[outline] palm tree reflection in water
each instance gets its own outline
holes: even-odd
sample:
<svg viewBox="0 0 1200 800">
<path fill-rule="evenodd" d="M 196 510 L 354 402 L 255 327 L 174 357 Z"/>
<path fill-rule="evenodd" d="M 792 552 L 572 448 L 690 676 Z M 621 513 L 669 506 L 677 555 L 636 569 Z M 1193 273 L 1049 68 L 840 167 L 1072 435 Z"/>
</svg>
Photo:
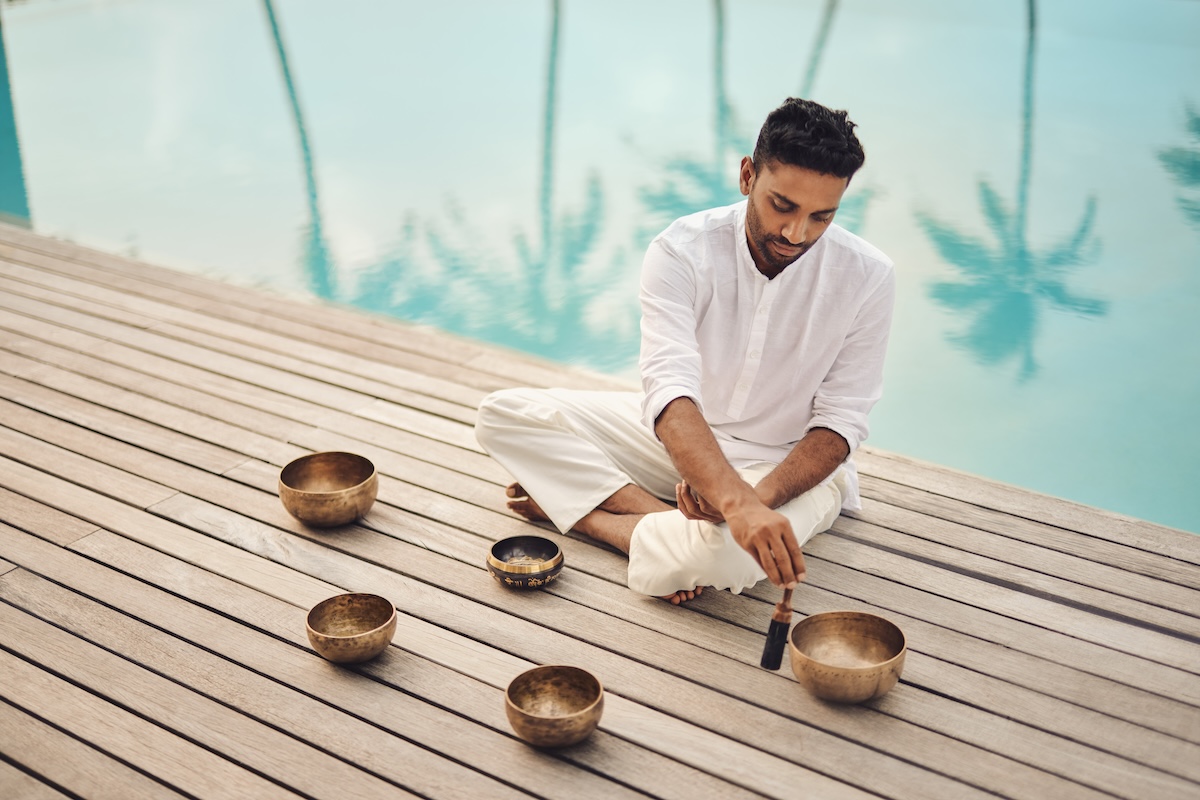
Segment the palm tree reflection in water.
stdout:
<svg viewBox="0 0 1200 800">
<path fill-rule="evenodd" d="M 1159 152 L 1160 161 L 1180 187 L 1181 191 L 1177 201 L 1180 208 L 1191 225 L 1200 232 L 1200 113 L 1188 107 L 1186 127 L 1191 139 L 1190 146 L 1171 147 Z"/>
<path fill-rule="evenodd" d="M 302 155 L 308 211 L 308 223 L 303 230 L 302 257 L 302 266 L 311 291 L 318 297 L 325 299 L 334 299 L 337 291 L 333 276 L 333 269 L 324 234 L 311 147 L 280 28 L 271 0 L 263 0 L 283 78 Z"/>
<path fill-rule="evenodd" d="M 607 308 L 605 294 L 614 289 L 613 270 L 585 270 L 585 264 L 598 243 L 604 217 L 604 196 L 599 178 L 592 174 L 587 182 L 581 211 L 559 212 L 554 205 L 554 142 L 558 67 L 560 55 L 561 1 L 552 0 L 544 105 L 538 235 L 533 242 L 523 231 L 514 235 L 515 262 L 495 256 L 494 248 L 470 242 L 460 244 L 443 230 L 472 231 L 466 212 L 452 200 L 446 212 L 445 226 L 429 222 L 423 229 L 411 214 L 390 257 L 361 273 L 353 303 L 364 307 L 543 355 L 558 361 L 584 363 L 597 368 L 623 369 L 636 353 L 637 311 L 615 303 Z M 430 259 L 420 257 L 427 249 Z"/>
<path fill-rule="evenodd" d="M 1033 351 L 1040 303 L 1048 302 L 1053 306 L 1088 316 L 1101 316 L 1107 312 L 1107 301 L 1073 294 L 1064 283 L 1067 273 L 1098 256 L 1099 242 L 1092 234 L 1096 205 L 1094 197 L 1088 199 L 1082 218 L 1073 233 L 1045 253 L 1034 253 L 1027 244 L 1026 231 L 1031 162 L 1033 71 L 1036 23 L 1034 0 L 1029 0 L 1020 176 L 1015 206 L 1010 209 L 987 181 L 980 181 L 979 190 L 984 216 L 998 243 L 993 248 L 978 238 L 963 234 L 925 214 L 918 213 L 918 220 L 944 259 L 961 271 L 961 281 L 937 281 L 929 291 L 934 301 L 951 309 L 968 313 L 972 318 L 965 332 L 951 335 L 952 342 L 973 352 L 981 363 L 991 366 L 1016 357 L 1020 361 L 1019 378 L 1026 381 L 1038 371 Z"/>
<path fill-rule="evenodd" d="M 734 115 L 725 90 L 725 10 L 723 0 L 714 0 L 714 64 L 716 145 L 712 162 L 682 157 L 665 164 L 666 183 L 658 189 L 642 188 L 639 193 L 645 211 L 628 251 L 617 249 L 598 270 L 585 268 L 598 244 L 604 217 L 604 194 L 598 176 L 589 177 L 580 211 L 557 211 L 553 199 L 554 143 L 558 67 L 560 56 L 561 0 L 552 0 L 544 103 L 538 237 L 535 241 L 520 231 L 513 238 L 515 262 L 471 241 L 460 243 L 445 231 L 472 230 L 466 210 L 451 200 L 441 224 L 421 221 L 410 213 L 389 256 L 360 271 L 351 301 L 354 305 L 543 355 L 551 359 L 619 372 L 635 364 L 638 346 L 638 308 L 633 299 L 639 255 L 649 239 L 678 216 L 737 201 L 736 158 L 752 150 L 754 141 L 736 137 Z M 838 0 L 827 0 L 800 96 L 811 92 L 836 10 Z M 844 199 L 838 222 L 852 229 L 861 225 L 872 191 L 864 188 Z"/>
</svg>

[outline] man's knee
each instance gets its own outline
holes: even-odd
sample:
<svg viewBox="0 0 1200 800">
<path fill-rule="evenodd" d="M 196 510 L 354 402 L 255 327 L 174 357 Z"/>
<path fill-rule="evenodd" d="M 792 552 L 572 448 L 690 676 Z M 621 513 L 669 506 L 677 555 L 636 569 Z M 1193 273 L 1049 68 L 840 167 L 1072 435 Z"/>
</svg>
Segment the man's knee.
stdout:
<svg viewBox="0 0 1200 800">
<path fill-rule="evenodd" d="M 540 419 L 546 415 L 544 396 L 545 390 L 521 387 L 498 390 L 491 393 L 482 400 L 477 411 L 475 430 L 476 439 L 489 453 L 504 435 L 529 428 L 540 427 Z"/>
<path fill-rule="evenodd" d="M 475 426 L 475 434 L 478 441 L 484 448 L 488 450 L 494 435 L 505 423 L 505 419 L 511 419 L 515 407 L 516 395 L 521 390 L 513 389 L 503 389 L 491 393 L 482 400 L 478 408 Z"/>
</svg>

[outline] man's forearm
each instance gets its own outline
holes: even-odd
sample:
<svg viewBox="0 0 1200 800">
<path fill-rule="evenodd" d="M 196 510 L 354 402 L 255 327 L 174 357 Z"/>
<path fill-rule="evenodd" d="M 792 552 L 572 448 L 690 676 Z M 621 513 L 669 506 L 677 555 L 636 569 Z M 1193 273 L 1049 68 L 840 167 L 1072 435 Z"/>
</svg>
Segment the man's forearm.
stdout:
<svg viewBox="0 0 1200 800">
<path fill-rule="evenodd" d="M 741 478 L 727 461 L 700 410 L 689 398 L 681 397 L 670 402 L 656 420 L 655 431 L 667 450 L 684 481 L 707 500 L 710 504 L 728 515 L 733 505 L 756 500 L 753 489 Z"/>
<path fill-rule="evenodd" d="M 831 474 L 849 456 L 849 446 L 842 436 L 827 428 L 813 428 L 799 441 L 785 459 L 755 487 L 758 496 L 769 507 L 776 508 L 810 490 Z"/>
</svg>

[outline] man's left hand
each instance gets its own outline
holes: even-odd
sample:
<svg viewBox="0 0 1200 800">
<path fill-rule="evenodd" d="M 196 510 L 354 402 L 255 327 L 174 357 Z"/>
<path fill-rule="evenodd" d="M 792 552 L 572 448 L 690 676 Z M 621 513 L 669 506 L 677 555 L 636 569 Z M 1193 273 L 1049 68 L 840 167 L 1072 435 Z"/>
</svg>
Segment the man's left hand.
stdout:
<svg viewBox="0 0 1200 800">
<path fill-rule="evenodd" d="M 685 480 L 676 485 L 676 499 L 678 508 L 687 519 L 705 521 L 716 523 L 724 521 L 724 517 L 715 507 L 710 504 L 697 492 L 688 485 Z"/>
</svg>

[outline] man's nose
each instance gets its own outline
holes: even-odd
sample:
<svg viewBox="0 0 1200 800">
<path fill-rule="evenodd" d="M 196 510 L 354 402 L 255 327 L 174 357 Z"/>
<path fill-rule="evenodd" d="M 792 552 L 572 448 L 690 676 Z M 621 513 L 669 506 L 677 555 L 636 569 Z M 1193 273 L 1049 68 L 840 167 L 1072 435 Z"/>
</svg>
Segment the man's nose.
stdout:
<svg viewBox="0 0 1200 800">
<path fill-rule="evenodd" d="M 781 232 L 782 236 L 792 245 L 798 245 L 803 243 L 806 232 L 807 222 L 807 218 L 803 218 L 789 221 L 783 228 Z"/>
</svg>

